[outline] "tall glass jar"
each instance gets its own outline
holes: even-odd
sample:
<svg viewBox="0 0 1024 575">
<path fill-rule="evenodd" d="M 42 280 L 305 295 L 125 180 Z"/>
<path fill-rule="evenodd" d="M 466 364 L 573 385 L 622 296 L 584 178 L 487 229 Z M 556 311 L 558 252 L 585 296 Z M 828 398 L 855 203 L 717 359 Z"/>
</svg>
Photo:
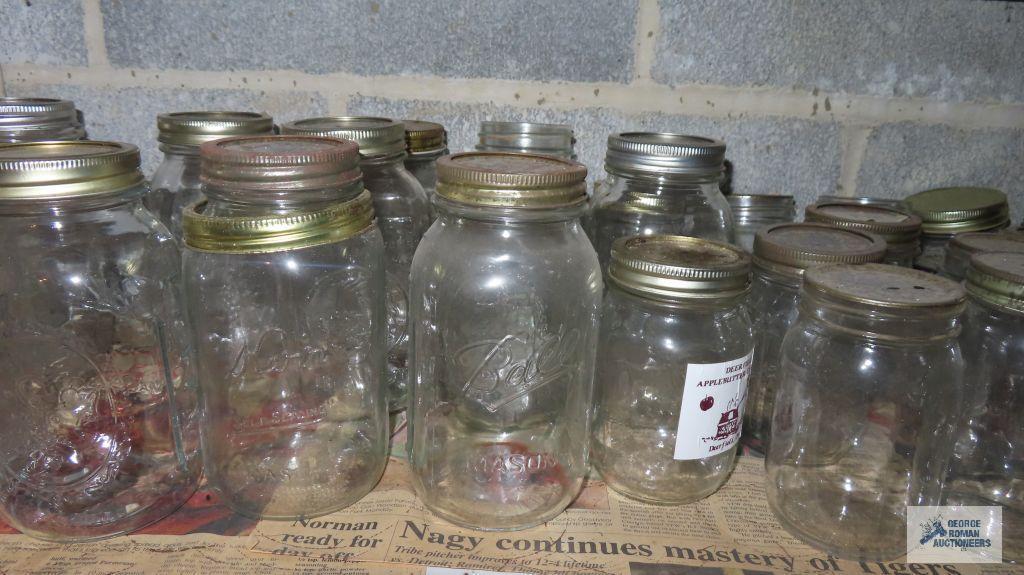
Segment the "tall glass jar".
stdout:
<svg viewBox="0 0 1024 575">
<path fill-rule="evenodd" d="M 917 193 L 907 198 L 906 203 L 912 212 L 922 218 L 922 252 L 915 262 L 916 268 L 938 274 L 942 270 L 947 245 L 954 236 L 960 233 L 982 231 L 992 231 L 1008 227 L 1010 221 L 1007 196 L 999 190 L 983 188 L 957 187 L 935 189 Z"/>
<path fill-rule="evenodd" d="M 415 120 L 402 120 L 405 132 L 407 155 L 404 164 L 408 171 L 419 181 L 425 192 L 429 203 L 435 193 L 437 182 L 436 160 L 449 153 L 447 146 L 447 134 L 443 125 L 431 122 Z"/>
<path fill-rule="evenodd" d="M 574 148 L 575 140 L 572 127 L 568 125 L 525 122 L 493 121 L 483 121 L 479 129 L 479 142 L 475 149 L 482 151 L 527 153 L 551 156 L 567 159 L 576 159 Z"/>
<path fill-rule="evenodd" d="M 464 526 L 487 529 L 519 529 L 545 522 L 560 513 L 578 493 L 587 470 L 593 374 L 602 283 L 596 256 L 578 221 L 585 204 L 585 168 L 575 162 L 537 155 L 472 152 L 447 156 L 438 161 L 439 184 L 435 201 L 440 215 L 418 249 L 412 270 L 411 315 L 412 336 L 409 445 L 414 484 L 423 503 L 442 518 Z"/>
<path fill-rule="evenodd" d="M 1024 235 L 1014 232 L 991 233 L 981 232 L 967 232 L 953 237 L 948 244 L 941 274 L 957 281 L 963 281 L 966 277 L 970 261 L 974 254 L 997 252 L 1014 253 L 1024 253 Z"/>
<path fill-rule="evenodd" d="M 787 334 L 783 344 L 779 388 L 775 403 L 766 467 L 768 504 L 785 528 L 800 539 L 831 554 L 854 560 L 891 560 L 906 553 L 907 506 L 939 505 L 948 457 L 942 454 L 948 444 L 962 390 L 963 364 L 957 339 L 966 294 L 960 284 L 922 271 L 880 264 L 838 264 L 808 269 L 802 285 L 799 318 Z"/>
<path fill-rule="evenodd" d="M 797 308 L 800 283 L 806 269 L 828 263 L 843 263 L 858 264 L 882 261 L 886 252 L 885 242 L 875 235 L 860 231 L 810 223 L 778 224 L 758 232 L 754 246 L 752 288 L 749 303 L 754 328 L 755 354 L 749 383 L 744 425 L 744 441 L 754 447 L 765 451 L 770 438 L 770 422 L 779 381 L 780 353 L 783 338 L 797 317 Z"/>
<path fill-rule="evenodd" d="M 821 223 L 845 229 L 853 229 L 876 234 L 886 241 L 887 248 L 884 263 L 906 267 L 912 267 L 915 259 L 920 253 L 921 220 L 918 216 L 892 208 L 866 204 L 856 204 L 837 202 L 821 202 L 806 207 L 804 221 Z"/>
<path fill-rule="evenodd" d="M 28 98 L 0 97 L 0 143 L 18 143 L 48 141 L 70 141 L 86 139 L 86 134 L 73 101 L 45 98 Z"/>
<path fill-rule="evenodd" d="M 200 175 L 199 147 L 202 143 L 225 137 L 240 135 L 262 135 L 274 133 L 272 118 L 266 114 L 243 112 L 178 112 L 157 115 L 158 139 L 164 157 L 151 179 L 151 190 L 143 200 L 146 206 L 171 232 L 180 243 L 182 236 L 182 215 L 186 207 L 202 199 Z"/>
<path fill-rule="evenodd" d="M 794 222 L 796 218 L 796 205 L 792 195 L 741 195 L 733 194 L 725 197 L 731 209 L 735 230 L 736 244 L 748 253 L 752 252 L 755 235 L 760 230 L 771 225 Z"/>
<path fill-rule="evenodd" d="M 410 266 L 419 241 L 432 222 L 431 210 L 424 189 L 405 167 L 405 130 L 402 124 L 389 119 L 366 117 L 329 117 L 296 121 L 281 126 L 282 133 L 326 136 L 354 140 L 359 146 L 364 183 L 373 198 L 376 220 L 384 239 L 385 249 L 387 332 L 387 378 L 390 411 L 399 411 L 406 406 L 408 355 L 408 302 Z"/>
<path fill-rule="evenodd" d="M 956 440 L 948 444 L 953 458 L 946 484 L 946 505 L 997 506 L 1002 507 L 1002 524 L 1003 560 L 1018 563 L 1024 562 L 1024 448 L 1024 384 L 1020 381 L 1024 370 L 1024 254 L 987 253 L 973 256 L 967 275 L 968 303 L 961 340 L 966 368 L 970 376 L 965 378 L 964 407 L 961 411 Z"/>
<path fill-rule="evenodd" d="M 750 259 L 744 252 L 727 244 L 678 236 L 642 236 L 618 239 L 613 246 L 602 316 L 595 383 L 596 391 L 592 462 L 608 486 L 629 497 L 650 503 L 677 505 L 700 500 L 718 490 L 731 472 L 737 449 L 753 351 L 750 319 L 744 304 L 750 283 Z"/>
<path fill-rule="evenodd" d="M 128 144 L 83 141 L 0 145 L 0 240 L 5 249 L 0 257 L 0 374 L 0 514 L 7 523 L 32 536 L 53 541 L 84 541 L 130 532 L 170 514 L 194 492 L 200 476 L 198 403 L 190 347 L 179 290 L 180 260 L 173 238 L 140 203 L 146 189 L 137 147 Z"/>
<path fill-rule="evenodd" d="M 306 136 L 253 136 L 226 138 L 201 145 L 202 188 L 209 201 L 192 207 L 184 215 L 184 274 L 191 321 L 197 343 L 199 379 L 204 400 L 203 439 L 207 481 L 234 511 L 255 518 L 292 519 L 328 513 L 353 503 L 369 492 L 381 476 L 387 459 L 388 423 L 383 375 L 384 311 L 383 240 L 373 220 L 372 200 L 362 187 L 357 147 L 353 142 Z"/>
<path fill-rule="evenodd" d="M 636 235 L 682 235 L 729 243 L 734 241 L 733 219 L 727 202 L 718 187 L 725 151 L 724 142 L 701 137 L 673 134 L 636 132 L 609 135 L 605 168 L 609 176 L 603 181 L 600 197 L 595 197 L 589 225 L 589 234 L 600 259 L 603 271 L 607 271 L 612 243 L 618 238 Z"/>
</svg>

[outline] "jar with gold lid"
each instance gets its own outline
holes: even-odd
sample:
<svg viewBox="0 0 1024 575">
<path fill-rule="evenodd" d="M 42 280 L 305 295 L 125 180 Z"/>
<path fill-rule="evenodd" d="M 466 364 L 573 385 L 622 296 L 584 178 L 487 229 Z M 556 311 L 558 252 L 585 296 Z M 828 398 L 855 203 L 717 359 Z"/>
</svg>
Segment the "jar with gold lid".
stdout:
<svg viewBox="0 0 1024 575">
<path fill-rule="evenodd" d="M 755 235 L 760 230 L 771 225 L 794 222 L 796 218 L 796 206 L 793 196 L 789 195 L 748 194 L 732 194 L 725 197 L 730 207 L 735 228 L 736 244 L 748 253 L 752 252 Z"/>
<path fill-rule="evenodd" d="M 408 170 L 420 183 L 426 194 L 428 201 L 432 199 L 437 183 L 436 159 L 449 153 L 447 146 L 447 133 L 444 127 L 438 123 L 416 120 L 401 120 L 405 130 L 407 156 L 405 160 L 405 166 Z"/>
<path fill-rule="evenodd" d="M 841 228 L 858 230 L 876 234 L 886 241 L 887 248 L 884 263 L 912 268 L 915 259 L 920 252 L 921 221 L 918 216 L 892 208 L 866 204 L 854 204 L 838 202 L 821 202 L 808 206 L 805 211 L 805 221 L 821 223 Z"/>
<path fill-rule="evenodd" d="M 72 101 L 47 98 L 28 98 L 0 97 L 0 143 L 17 143 L 47 141 L 69 141 L 86 139 L 86 134 L 79 114 Z"/>
<path fill-rule="evenodd" d="M 967 232 L 953 237 L 948 244 L 941 274 L 957 281 L 963 281 L 966 277 L 971 257 L 977 254 L 997 252 L 1014 253 L 1024 253 L 1024 234 L 1017 232 Z"/>
<path fill-rule="evenodd" d="M 592 389 L 599 309 L 603 287 L 597 258 L 578 221 L 586 203 L 585 167 L 572 161 L 530 154 L 471 152 L 446 156 L 438 161 L 439 181 L 435 202 L 440 216 L 416 252 L 412 270 L 410 323 L 412 330 L 409 423 L 410 462 L 416 490 L 424 504 L 438 515 L 459 525 L 489 529 L 518 529 L 542 523 L 560 513 L 578 493 L 587 470 Z"/>
<path fill-rule="evenodd" d="M 0 510 L 4 521 L 31 536 L 54 541 L 82 541 L 128 533 L 168 515 L 192 495 L 201 475 L 198 398 L 182 299 L 179 292 L 180 258 L 172 236 L 140 203 L 146 189 L 138 148 L 128 144 L 92 141 L 70 141 L 0 145 L 0 234 L 4 247 L 0 264 L 0 370 L 4 375 L 0 396 Z"/>
<path fill-rule="evenodd" d="M 727 244 L 679 236 L 640 236 L 618 239 L 612 247 L 611 263 L 607 276 L 609 288 L 604 298 L 595 382 L 596 396 L 591 462 L 609 487 L 629 497 L 654 504 L 683 504 L 699 500 L 719 490 L 732 470 L 737 450 L 753 352 L 751 325 L 745 302 L 750 284 L 750 259 L 743 251 Z"/>
<path fill-rule="evenodd" d="M 184 279 L 197 351 L 199 381 L 203 394 L 203 441 L 207 481 L 233 510 L 248 517 L 286 519 L 320 515 L 345 507 L 368 493 L 382 474 L 387 457 L 388 421 L 383 377 L 384 311 L 383 240 L 374 222 L 371 197 L 363 188 L 357 148 L 354 142 L 307 136 L 244 136 L 211 141 L 200 146 L 201 174 L 206 202 L 190 207 L 184 218 Z"/>
<path fill-rule="evenodd" d="M 575 141 L 574 132 L 571 126 L 563 124 L 554 124 L 530 122 L 498 121 L 485 121 L 480 123 L 479 140 L 476 149 L 482 151 L 524 153 L 544 155 L 568 159 L 576 159 L 574 147 Z"/>
<path fill-rule="evenodd" d="M 906 200 L 907 208 L 922 219 L 922 252 L 915 262 L 916 268 L 936 273 L 942 270 L 947 245 L 955 235 L 967 232 L 994 231 L 1008 227 L 1010 222 L 1008 202 L 1005 193 L 991 188 L 951 187 L 928 190 L 909 196 Z"/>
</svg>

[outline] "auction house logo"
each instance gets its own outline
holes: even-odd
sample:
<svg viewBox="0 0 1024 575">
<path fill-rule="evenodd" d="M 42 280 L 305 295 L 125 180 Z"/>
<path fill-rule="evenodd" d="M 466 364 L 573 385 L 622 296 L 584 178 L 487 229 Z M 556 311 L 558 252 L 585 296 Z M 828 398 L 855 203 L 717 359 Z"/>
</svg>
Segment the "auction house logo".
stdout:
<svg viewBox="0 0 1024 575">
<path fill-rule="evenodd" d="M 907 536 L 908 561 L 916 563 L 1000 563 L 1002 559 L 1002 508 L 998 506 L 957 506 L 935 507 L 908 507 Z"/>
</svg>

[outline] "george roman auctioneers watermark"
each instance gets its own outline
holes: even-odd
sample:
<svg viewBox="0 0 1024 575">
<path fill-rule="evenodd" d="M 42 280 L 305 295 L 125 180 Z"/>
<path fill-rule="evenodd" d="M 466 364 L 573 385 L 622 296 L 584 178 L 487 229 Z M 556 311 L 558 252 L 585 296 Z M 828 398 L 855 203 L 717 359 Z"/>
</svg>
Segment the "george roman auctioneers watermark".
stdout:
<svg viewBox="0 0 1024 575">
<path fill-rule="evenodd" d="M 1002 559 L 1002 508 L 998 506 L 909 506 L 907 517 L 907 561 L 918 563 L 1000 563 Z"/>
</svg>

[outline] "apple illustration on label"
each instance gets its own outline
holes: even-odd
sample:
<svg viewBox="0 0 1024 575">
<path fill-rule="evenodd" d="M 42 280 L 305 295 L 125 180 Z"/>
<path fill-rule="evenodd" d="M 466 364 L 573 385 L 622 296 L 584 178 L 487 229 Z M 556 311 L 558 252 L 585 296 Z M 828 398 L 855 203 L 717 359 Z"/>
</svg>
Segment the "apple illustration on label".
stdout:
<svg viewBox="0 0 1024 575">
<path fill-rule="evenodd" d="M 699 406 L 702 411 L 707 411 L 713 407 L 714 403 L 714 399 L 712 396 L 708 396 L 700 401 Z"/>
</svg>

